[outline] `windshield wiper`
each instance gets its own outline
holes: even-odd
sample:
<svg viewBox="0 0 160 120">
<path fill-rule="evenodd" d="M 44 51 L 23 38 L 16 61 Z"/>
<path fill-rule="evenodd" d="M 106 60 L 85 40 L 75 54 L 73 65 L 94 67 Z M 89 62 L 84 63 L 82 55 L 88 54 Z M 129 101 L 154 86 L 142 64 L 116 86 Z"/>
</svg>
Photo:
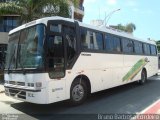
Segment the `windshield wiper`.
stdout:
<svg viewBox="0 0 160 120">
<path fill-rule="evenodd" d="M 10 72 L 10 67 L 15 54 L 16 48 L 15 46 L 13 53 L 9 62 L 8 71 L 8 75 Z"/>
</svg>

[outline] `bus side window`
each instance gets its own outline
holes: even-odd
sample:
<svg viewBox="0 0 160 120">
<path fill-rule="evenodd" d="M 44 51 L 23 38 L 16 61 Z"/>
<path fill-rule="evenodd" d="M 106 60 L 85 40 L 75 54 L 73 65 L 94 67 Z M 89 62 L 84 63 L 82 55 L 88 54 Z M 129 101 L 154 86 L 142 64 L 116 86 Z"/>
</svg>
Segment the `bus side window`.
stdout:
<svg viewBox="0 0 160 120">
<path fill-rule="evenodd" d="M 127 54 L 133 54 L 134 50 L 134 48 L 133 41 L 132 41 L 128 39 L 124 38 L 122 41 L 123 45 L 123 52 Z"/>
<path fill-rule="evenodd" d="M 103 42 L 104 44 L 103 39 L 103 34 L 99 32 L 94 32 L 90 30 L 88 30 L 85 28 L 81 28 L 81 45 L 82 49 L 97 50 L 103 50 L 103 45 L 104 47 Z"/>
<path fill-rule="evenodd" d="M 75 33 L 76 35 L 74 27 L 67 26 L 63 26 L 64 35 L 66 40 L 67 46 L 67 66 L 69 66 L 72 62 L 75 56 L 77 47 L 76 46 L 76 38 Z"/>
<path fill-rule="evenodd" d="M 157 55 L 157 51 L 156 53 L 157 49 L 156 51 L 156 46 L 152 45 L 150 45 L 151 51 L 151 55 Z"/>
<path fill-rule="evenodd" d="M 106 48 L 105 49 L 109 52 L 113 52 L 117 53 L 121 52 L 121 43 L 120 38 L 109 34 L 107 34 L 106 36 L 105 34 Z"/>
<path fill-rule="evenodd" d="M 88 49 L 88 44 L 90 43 L 88 43 L 86 38 L 87 36 L 87 30 L 84 28 L 82 28 L 81 31 L 81 45 L 82 49 Z"/>
<path fill-rule="evenodd" d="M 146 55 L 150 55 L 151 54 L 150 51 L 151 53 L 150 48 L 149 44 L 145 44 L 144 42 L 143 47 L 145 56 Z"/>
<path fill-rule="evenodd" d="M 96 39 L 95 43 L 96 41 L 95 48 L 95 49 L 102 50 L 103 50 L 103 45 L 104 47 L 103 42 L 104 44 L 103 39 L 103 34 L 101 33 L 96 33 Z"/>
<path fill-rule="evenodd" d="M 134 41 L 134 46 L 135 54 L 141 54 L 139 55 L 143 54 L 142 43 L 137 41 Z"/>
</svg>

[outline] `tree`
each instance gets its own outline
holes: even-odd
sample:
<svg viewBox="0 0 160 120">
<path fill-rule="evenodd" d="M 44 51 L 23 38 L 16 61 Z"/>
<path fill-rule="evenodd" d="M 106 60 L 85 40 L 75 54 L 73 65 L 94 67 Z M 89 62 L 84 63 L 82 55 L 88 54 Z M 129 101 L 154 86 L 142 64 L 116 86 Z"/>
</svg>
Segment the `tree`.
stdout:
<svg viewBox="0 0 160 120">
<path fill-rule="evenodd" d="M 48 16 L 58 16 L 69 17 L 69 6 L 68 2 L 70 1 L 74 3 L 74 5 L 77 5 L 78 1 L 79 0 L 16 0 L 15 2 L 11 2 L 3 3 L 0 4 L 0 16 L 2 16 L 8 14 L 13 14 L 20 15 L 20 20 L 25 23 L 36 19 Z"/>
<path fill-rule="evenodd" d="M 125 31 L 131 33 L 133 33 L 136 29 L 136 28 L 135 24 L 131 23 L 127 24 L 125 27 Z"/>
<path fill-rule="evenodd" d="M 129 33 L 133 33 L 136 29 L 136 28 L 135 24 L 131 23 L 130 23 L 126 25 L 119 24 L 116 26 L 110 26 L 113 28 L 124 31 Z"/>
</svg>

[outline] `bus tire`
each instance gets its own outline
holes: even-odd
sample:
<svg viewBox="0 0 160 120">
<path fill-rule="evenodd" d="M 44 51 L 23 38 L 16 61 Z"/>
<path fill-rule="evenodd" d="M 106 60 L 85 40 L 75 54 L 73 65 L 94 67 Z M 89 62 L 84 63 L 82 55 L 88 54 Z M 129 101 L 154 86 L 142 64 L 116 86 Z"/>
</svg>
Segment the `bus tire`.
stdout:
<svg viewBox="0 0 160 120">
<path fill-rule="evenodd" d="M 70 103 L 73 105 L 77 105 L 81 104 L 86 100 L 88 93 L 87 84 L 83 81 L 85 80 L 76 80 L 72 83 L 70 91 Z"/>
<path fill-rule="evenodd" d="M 142 85 L 146 83 L 147 79 L 147 74 L 146 70 L 143 69 L 141 73 L 141 79 L 139 80 L 139 84 Z"/>
</svg>

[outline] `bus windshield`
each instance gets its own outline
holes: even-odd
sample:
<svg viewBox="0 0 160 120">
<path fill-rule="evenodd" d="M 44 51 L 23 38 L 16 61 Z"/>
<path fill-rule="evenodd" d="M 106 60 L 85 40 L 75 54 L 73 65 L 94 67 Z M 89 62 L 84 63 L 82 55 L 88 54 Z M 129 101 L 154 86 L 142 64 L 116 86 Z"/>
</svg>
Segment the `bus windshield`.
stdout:
<svg viewBox="0 0 160 120">
<path fill-rule="evenodd" d="M 9 37 L 9 41 L 7 54 L 6 59 L 6 64 L 5 68 L 9 70 L 14 69 L 25 69 L 23 68 L 31 69 L 35 68 L 36 69 L 41 68 L 44 66 L 43 55 L 43 42 L 45 38 L 45 26 L 41 24 L 38 25 L 24 29 L 20 31 L 10 35 Z"/>
</svg>

